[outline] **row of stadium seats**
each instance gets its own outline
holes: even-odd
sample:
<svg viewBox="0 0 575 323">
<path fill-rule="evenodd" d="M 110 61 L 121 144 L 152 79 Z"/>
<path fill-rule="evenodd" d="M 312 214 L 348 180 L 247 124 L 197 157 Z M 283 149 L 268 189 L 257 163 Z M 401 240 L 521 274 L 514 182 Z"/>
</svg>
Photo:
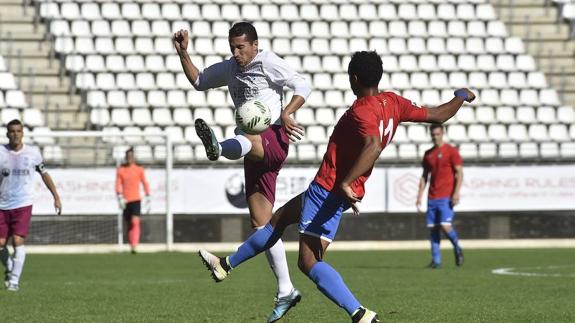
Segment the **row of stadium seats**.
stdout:
<svg viewBox="0 0 575 323">
<path fill-rule="evenodd" d="M 447 21 L 436 20 L 427 22 L 420 20 L 416 20 L 407 22 L 402 20 L 388 22 L 377 20 L 369 21 L 360 21 L 351 22 L 339 21 L 328 22 L 324 21 L 305 22 L 301 21 L 291 22 L 284 21 L 264 22 L 259 22 L 255 24 L 259 37 L 265 39 L 274 38 L 274 35 L 280 35 L 284 38 L 328 38 L 332 37 L 343 38 L 396 38 L 429 37 L 449 38 L 454 37 L 476 37 L 481 38 L 492 37 L 496 38 L 508 36 L 504 23 L 496 20 L 488 21 Z M 226 38 L 231 24 L 225 21 L 210 22 L 206 21 L 196 21 L 188 23 L 184 21 L 169 22 L 163 19 L 157 20 L 135 20 L 131 21 L 123 20 L 55 20 L 50 23 L 49 28 L 52 34 L 58 36 L 89 37 L 146 37 L 163 38 L 172 36 L 172 30 L 185 29 L 190 31 L 190 36 L 194 38 Z"/>
<path fill-rule="evenodd" d="M 433 55 L 435 54 L 415 55 L 404 54 L 406 55 L 381 55 L 386 73 L 393 72 L 414 72 L 419 71 L 440 73 L 449 72 L 505 72 L 509 73 L 520 72 L 531 72 L 536 71 L 536 63 L 531 55 L 511 55 L 507 54 L 493 55 L 479 55 L 465 54 L 459 55 L 447 54 Z M 66 56 L 65 65 L 67 70 L 77 72 L 112 72 L 116 73 L 127 72 L 149 72 L 153 73 L 172 72 L 181 73 L 181 65 L 179 56 L 175 54 L 167 55 L 152 54 L 148 55 L 118 55 L 114 54 L 104 55 L 100 53 L 86 55 L 70 54 Z M 327 55 L 317 56 L 293 56 L 287 55 L 283 57 L 294 69 L 314 73 L 320 72 L 329 73 L 346 73 L 350 57 L 346 56 Z M 192 56 L 193 62 L 199 66 L 207 66 L 221 61 L 227 57 L 216 55 L 207 55 L 205 56 Z M 510 79 L 515 74 L 509 74 Z"/>
<path fill-rule="evenodd" d="M 178 3 L 147 3 L 127 2 L 123 3 L 107 2 L 101 4 L 93 2 L 79 4 L 75 2 L 42 2 L 40 8 L 40 12 L 43 17 L 56 18 L 71 20 L 79 19 L 92 20 L 106 19 L 110 20 L 117 19 L 135 20 L 140 19 L 156 20 L 160 19 L 169 20 L 176 20 L 187 19 L 193 21 L 200 17 L 204 20 L 211 21 L 219 21 L 258 20 L 263 19 L 267 21 L 324 21 L 387 20 L 444 20 L 449 21 L 456 17 L 460 20 L 495 20 L 495 14 L 492 6 L 485 3 L 472 4 L 467 1 L 459 4 L 443 3 L 436 4 L 424 3 L 419 4 L 406 2 L 400 4 L 388 3 L 348 3 L 340 4 L 330 3 L 297 5 L 292 3 L 278 5 L 273 3 L 266 2 L 261 4 L 254 3 L 234 4 L 232 0 L 218 3 L 187 3 L 180 6 Z"/>
<path fill-rule="evenodd" d="M 39 127 L 44 125 L 44 117 L 43 113 L 39 110 L 35 108 L 28 108 L 21 111 L 17 109 L 11 108 L 0 108 L 0 124 L 5 125 L 12 120 L 17 119 L 21 120 L 25 125 L 32 127 Z"/>
<path fill-rule="evenodd" d="M 511 159 L 539 159 L 558 160 L 562 158 L 575 158 L 575 143 L 571 142 L 561 143 L 548 142 L 539 144 L 535 143 L 515 143 L 505 142 L 500 144 L 490 143 L 465 143 L 458 145 L 460 153 L 464 159 L 489 160 L 499 156 L 500 160 Z M 389 145 L 378 159 L 383 162 L 393 162 L 397 160 L 413 161 L 421 159 L 425 151 L 432 146 L 428 144 L 415 144 Z M 325 149 L 325 145 L 301 144 L 291 146 L 287 162 L 316 162 L 322 159 Z M 174 163 L 208 162 L 202 145 L 174 145 L 173 150 Z M 139 144 L 134 147 L 137 160 L 142 163 L 164 163 L 166 159 L 166 145 L 145 145 Z M 52 164 L 59 164 L 65 162 L 65 155 L 61 146 L 50 144 L 45 144 L 42 151 L 45 161 Z M 112 157 L 119 160 L 123 158 L 126 150 L 130 146 L 121 144 L 113 147 Z M 222 158 L 219 162 L 230 163 L 241 163 L 241 161 L 232 161 Z"/>
<path fill-rule="evenodd" d="M 231 102 L 225 91 L 212 90 L 205 94 L 190 90 L 187 95 L 185 91 L 174 91 L 152 90 L 148 91 L 132 90 L 127 91 L 119 90 L 114 90 L 106 92 L 98 91 L 90 91 L 86 103 L 91 107 L 127 108 L 150 107 L 158 108 L 175 107 L 210 107 L 215 108 L 231 106 Z M 518 90 L 512 89 L 489 89 L 477 90 L 479 97 L 476 104 L 494 106 L 503 105 L 518 106 L 561 105 L 557 93 L 554 89 L 547 88 L 539 90 L 531 89 Z M 350 106 L 355 98 L 350 90 L 343 91 L 325 89 L 322 94 L 321 90 L 315 90 L 305 103 L 309 107 L 315 108 L 324 107 L 338 108 Z M 410 90 L 396 91 L 417 104 L 434 106 L 449 101 L 453 96 L 452 87 L 444 90 Z"/>
<path fill-rule="evenodd" d="M 479 124 L 465 125 L 452 123 L 447 126 L 446 139 L 456 143 L 513 142 L 573 142 L 575 138 L 575 125 L 557 124 L 533 124 L 529 125 L 521 124 L 493 124 L 489 125 Z M 148 126 L 144 127 L 132 126 L 126 126 L 121 129 L 117 127 L 104 127 L 104 131 L 131 135 L 125 137 L 124 141 L 134 144 L 144 141 L 155 143 L 162 138 L 156 137 L 149 137 L 150 135 L 159 134 L 163 131 L 159 126 Z M 394 142 L 399 144 L 410 143 L 429 143 L 430 139 L 427 127 L 420 125 L 400 125 L 394 135 Z M 201 142 L 196 134 L 194 125 L 186 126 L 166 126 L 163 130 L 171 135 L 173 143 L 185 143 L 200 144 Z M 326 144 L 333 130 L 333 126 L 310 125 L 305 127 L 305 135 L 300 143 L 307 143 Z M 213 126 L 213 131 L 218 139 L 233 137 L 235 125 L 227 126 Z"/>
<path fill-rule="evenodd" d="M 181 107 L 176 109 L 162 108 L 138 108 L 130 110 L 125 108 L 105 109 L 92 109 L 90 113 L 90 124 L 102 127 L 109 125 L 128 126 L 132 125 L 141 126 L 155 125 L 163 127 L 173 125 L 184 126 L 193 125 L 195 119 L 204 119 L 208 124 L 224 126 L 230 126 L 235 124 L 232 108 L 223 107 L 213 109 L 207 108 L 196 108 L 192 109 Z M 506 106 L 497 107 L 483 106 L 463 107 L 449 123 L 457 123 L 462 125 L 477 124 L 489 125 L 494 124 L 550 124 L 571 124 L 575 122 L 575 110 L 567 106 L 556 108 L 549 106 L 543 106 L 536 108 L 525 106 L 516 107 Z M 326 126 L 332 126 L 346 110 L 346 108 L 333 109 L 329 108 L 321 108 L 315 109 L 303 108 L 296 112 L 295 118 L 298 123 L 305 126 L 321 125 Z M 19 115 L 17 110 L 5 108 L 2 112 L 2 120 L 8 120 L 12 117 Z M 24 120 L 35 118 L 42 112 L 33 109 L 24 110 Z"/>
<path fill-rule="evenodd" d="M 532 72 L 528 73 L 518 72 L 507 73 L 499 72 L 486 73 L 482 72 L 453 72 L 449 73 L 439 72 L 426 73 L 422 72 L 390 72 L 383 75 L 380 85 L 382 88 L 409 89 L 452 89 L 467 84 L 474 84 L 473 88 L 480 89 L 544 89 L 548 87 L 544 74 L 540 72 Z M 163 72 L 154 74 L 146 72 L 130 73 L 122 72 L 118 73 L 100 72 L 80 73 L 76 75 L 76 83 L 79 88 L 88 89 L 113 90 L 117 89 L 128 90 L 155 90 L 190 89 L 191 85 L 184 73 L 177 73 Z M 347 73 L 328 73 L 318 72 L 311 75 L 302 75 L 310 81 L 313 88 L 317 90 L 349 90 L 349 81 Z"/>
<path fill-rule="evenodd" d="M 512 37 L 505 38 L 453 37 L 449 38 L 431 37 L 413 37 L 408 39 L 393 37 L 388 39 L 380 37 L 359 38 L 355 37 L 350 39 L 333 35 L 329 38 L 317 38 L 309 39 L 300 37 L 296 38 L 277 37 L 269 38 L 259 38 L 258 43 L 260 48 L 271 49 L 279 55 L 338 55 L 345 56 L 355 51 L 368 49 L 375 50 L 380 54 L 392 54 L 396 55 L 409 54 L 434 54 L 439 55 L 447 53 L 456 54 L 471 54 L 475 55 L 490 54 L 494 55 L 505 54 L 519 55 L 525 53 L 524 44 L 520 38 Z M 144 54 L 174 54 L 172 38 L 143 36 L 139 37 L 115 37 L 57 36 L 55 43 L 56 52 L 70 54 L 96 54 L 100 55 L 117 54 L 123 55 Z M 188 47 L 189 53 L 206 56 L 215 54 L 226 56 L 231 55 L 227 38 L 193 38 Z"/>
</svg>

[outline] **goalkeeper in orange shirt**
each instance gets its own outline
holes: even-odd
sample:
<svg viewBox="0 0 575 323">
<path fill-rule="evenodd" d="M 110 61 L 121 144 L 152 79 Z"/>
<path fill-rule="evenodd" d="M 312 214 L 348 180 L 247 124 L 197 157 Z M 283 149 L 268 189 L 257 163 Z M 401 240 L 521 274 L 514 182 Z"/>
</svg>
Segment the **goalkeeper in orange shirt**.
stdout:
<svg viewBox="0 0 575 323">
<path fill-rule="evenodd" d="M 123 216 L 125 221 L 128 225 L 128 238 L 132 253 L 136 253 L 136 249 L 140 239 L 141 230 L 140 229 L 140 218 L 142 206 L 140 192 L 140 184 L 143 185 L 146 196 L 144 200 L 144 209 L 149 211 L 150 205 L 150 192 L 149 185 L 145 176 L 143 167 L 137 165 L 135 161 L 133 148 L 129 148 L 125 154 L 125 163 L 118 167 L 116 174 L 116 180 L 115 189 L 117 194 L 119 206 L 123 211 Z"/>
</svg>

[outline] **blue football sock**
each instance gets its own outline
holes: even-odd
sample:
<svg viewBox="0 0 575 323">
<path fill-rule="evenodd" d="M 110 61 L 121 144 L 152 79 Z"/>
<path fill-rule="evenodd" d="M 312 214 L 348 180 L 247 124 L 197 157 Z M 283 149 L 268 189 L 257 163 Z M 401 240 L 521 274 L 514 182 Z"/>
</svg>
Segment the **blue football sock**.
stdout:
<svg viewBox="0 0 575 323">
<path fill-rule="evenodd" d="M 458 241 L 458 237 L 456 231 L 453 229 L 447 233 L 446 234 L 446 235 L 451 242 L 455 250 L 459 251 L 460 249 L 460 247 Z"/>
<path fill-rule="evenodd" d="M 262 228 L 255 231 L 238 249 L 235 253 L 229 256 L 229 263 L 233 269 L 234 268 L 245 261 L 251 258 L 273 246 L 278 241 L 281 236 L 281 233 L 275 230 L 269 222 L 267 225 Z"/>
<path fill-rule="evenodd" d="M 440 232 L 439 228 L 434 228 L 431 230 L 430 239 L 431 243 L 432 261 L 436 264 L 441 264 L 441 260 L 440 241 L 441 239 Z"/>
<path fill-rule="evenodd" d="M 337 271 L 328 264 L 320 261 L 313 266 L 308 274 L 309 278 L 316 283 L 317 288 L 325 295 L 335 303 L 346 310 L 351 317 L 354 311 L 360 307 L 361 305 L 345 284 L 342 278 Z"/>
<path fill-rule="evenodd" d="M 251 142 L 245 136 L 239 135 L 235 137 L 221 142 L 220 141 L 221 151 L 221 155 L 228 159 L 232 160 L 236 160 L 246 155 L 251 150 L 252 146 Z"/>
</svg>

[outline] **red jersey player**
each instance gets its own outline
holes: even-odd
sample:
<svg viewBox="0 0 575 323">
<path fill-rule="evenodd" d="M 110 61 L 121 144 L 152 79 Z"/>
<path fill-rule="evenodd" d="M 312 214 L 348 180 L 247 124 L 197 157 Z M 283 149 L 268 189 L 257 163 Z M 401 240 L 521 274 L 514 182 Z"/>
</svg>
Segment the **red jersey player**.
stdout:
<svg viewBox="0 0 575 323">
<path fill-rule="evenodd" d="M 474 94 L 466 89 L 457 90 L 452 100 L 436 108 L 419 108 L 406 99 L 390 92 L 379 92 L 378 87 L 383 71 L 381 58 L 374 52 L 361 51 L 353 55 L 348 67 L 348 73 L 351 87 L 357 99 L 340 119 L 335 127 L 319 170 L 314 180 L 306 191 L 291 200 L 276 212 L 265 228 L 253 234 L 239 247 L 237 252 L 227 257 L 219 258 L 204 250 L 200 250 L 200 256 L 217 282 L 227 277 L 231 269 L 273 245 L 283 233 L 286 226 L 299 222 L 300 241 L 298 266 L 316 285 L 321 292 L 340 307 L 344 308 L 354 322 L 378 322 L 377 313 L 363 307 L 350 291 L 337 271 L 322 260 L 327 248 L 335 236 L 342 212 L 351 207 L 355 215 L 360 214 L 356 202 L 360 202 L 365 192 L 364 185 L 369 176 L 380 153 L 391 140 L 399 123 L 407 121 L 443 123 L 454 115 L 465 101 L 470 102 L 476 98 Z"/>
<path fill-rule="evenodd" d="M 420 212 L 421 200 L 426 185 L 429 178 L 430 184 L 428 195 L 427 220 L 427 227 L 430 228 L 430 237 L 432 256 L 432 260 L 429 266 L 431 268 L 438 268 L 441 263 L 440 242 L 441 232 L 442 230 L 452 243 L 454 250 L 456 265 L 460 267 L 463 263 L 463 253 L 461 247 L 459 246 L 457 234 L 452 225 L 454 216 L 453 207 L 459 203 L 460 195 L 460 189 L 463 178 L 462 160 L 457 149 L 443 141 L 443 126 L 439 124 L 435 124 L 430 127 L 430 131 L 434 147 L 425 152 L 423 163 L 423 174 L 420 180 L 417 198 L 416 207 Z"/>
</svg>

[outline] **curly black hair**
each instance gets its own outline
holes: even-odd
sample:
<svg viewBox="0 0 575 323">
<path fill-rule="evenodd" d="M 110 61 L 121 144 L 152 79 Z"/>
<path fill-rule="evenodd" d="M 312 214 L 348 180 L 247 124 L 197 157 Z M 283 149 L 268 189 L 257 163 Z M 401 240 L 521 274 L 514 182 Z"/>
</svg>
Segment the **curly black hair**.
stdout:
<svg viewBox="0 0 575 323">
<path fill-rule="evenodd" d="M 374 51 L 358 51 L 353 54 L 348 66 L 348 75 L 356 75 L 359 83 L 365 87 L 377 87 L 382 77 L 383 71 L 382 61 L 379 55 Z"/>
</svg>

